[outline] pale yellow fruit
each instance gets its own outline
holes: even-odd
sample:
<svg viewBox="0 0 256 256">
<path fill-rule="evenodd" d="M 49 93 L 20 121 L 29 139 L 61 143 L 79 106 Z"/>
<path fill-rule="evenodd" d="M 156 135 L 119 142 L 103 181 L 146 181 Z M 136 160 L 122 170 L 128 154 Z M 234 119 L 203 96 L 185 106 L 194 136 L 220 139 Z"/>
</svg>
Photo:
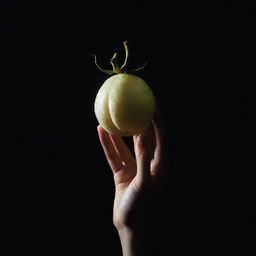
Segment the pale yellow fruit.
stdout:
<svg viewBox="0 0 256 256">
<path fill-rule="evenodd" d="M 141 134 L 150 124 L 154 116 L 156 107 L 155 98 L 153 92 L 144 80 L 137 76 L 125 73 L 121 73 L 112 76 L 106 80 L 98 92 L 95 101 L 95 113 L 98 121 L 103 128 L 113 135 L 120 136 L 128 136 Z"/>
</svg>

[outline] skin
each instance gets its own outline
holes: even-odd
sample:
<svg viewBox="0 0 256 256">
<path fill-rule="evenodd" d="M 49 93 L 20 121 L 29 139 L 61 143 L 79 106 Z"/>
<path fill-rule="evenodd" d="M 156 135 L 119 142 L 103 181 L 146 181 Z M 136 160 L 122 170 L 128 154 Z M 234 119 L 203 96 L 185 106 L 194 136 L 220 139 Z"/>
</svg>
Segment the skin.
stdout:
<svg viewBox="0 0 256 256">
<path fill-rule="evenodd" d="M 100 142 L 103 148 L 105 155 L 113 174 L 115 186 L 115 196 L 113 210 L 113 221 L 120 238 L 124 256 L 145 255 L 154 255 L 153 241 L 154 223 L 160 223 L 161 213 L 159 206 L 160 201 L 159 192 L 161 193 L 162 177 L 163 179 L 166 164 L 164 140 L 163 132 L 159 122 L 159 118 L 155 118 L 150 126 L 141 134 L 133 137 L 135 157 L 130 151 L 121 137 L 117 137 L 110 134 L 99 125 L 97 128 Z"/>
<path fill-rule="evenodd" d="M 113 135 L 120 136 L 128 136 L 141 134 L 149 125 L 154 116 L 155 110 L 155 98 L 152 91 L 145 81 L 139 77 L 131 74 L 117 74 L 112 76 L 106 80 L 98 92 L 95 101 L 95 113 L 99 122 L 103 128 Z"/>
</svg>

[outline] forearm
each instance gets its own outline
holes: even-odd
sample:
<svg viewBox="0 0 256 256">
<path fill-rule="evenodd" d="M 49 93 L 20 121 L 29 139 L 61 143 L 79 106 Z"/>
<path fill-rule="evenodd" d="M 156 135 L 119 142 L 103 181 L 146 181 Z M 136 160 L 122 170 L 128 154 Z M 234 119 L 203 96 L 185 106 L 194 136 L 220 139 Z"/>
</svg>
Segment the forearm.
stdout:
<svg viewBox="0 0 256 256">
<path fill-rule="evenodd" d="M 152 234 L 140 232 L 136 232 L 131 230 L 127 228 L 128 229 L 123 229 L 118 231 L 121 243 L 122 248 L 123 256 L 145 256 L 143 255 L 150 256 L 155 256 L 155 249 L 156 241 L 154 241 L 154 237 Z"/>
</svg>

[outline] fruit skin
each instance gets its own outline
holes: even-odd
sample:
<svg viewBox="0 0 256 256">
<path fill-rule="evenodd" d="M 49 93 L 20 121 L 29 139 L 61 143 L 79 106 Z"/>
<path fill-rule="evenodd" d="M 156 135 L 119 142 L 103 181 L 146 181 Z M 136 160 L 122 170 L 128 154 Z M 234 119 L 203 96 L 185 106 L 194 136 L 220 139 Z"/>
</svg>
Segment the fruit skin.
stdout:
<svg viewBox="0 0 256 256">
<path fill-rule="evenodd" d="M 136 75 L 123 73 L 114 75 L 107 79 L 99 90 L 96 97 L 94 107 L 96 117 L 101 126 L 111 134 L 117 136 L 128 136 L 141 134 L 150 124 L 154 116 L 156 107 L 155 98 L 153 92 L 144 80 Z"/>
</svg>

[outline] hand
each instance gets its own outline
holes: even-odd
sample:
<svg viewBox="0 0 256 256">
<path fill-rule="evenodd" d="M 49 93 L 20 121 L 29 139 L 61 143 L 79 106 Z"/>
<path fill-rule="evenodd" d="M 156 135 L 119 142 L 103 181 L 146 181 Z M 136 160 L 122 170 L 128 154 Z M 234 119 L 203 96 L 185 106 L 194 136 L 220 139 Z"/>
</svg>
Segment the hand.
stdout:
<svg viewBox="0 0 256 256">
<path fill-rule="evenodd" d="M 130 231 L 139 230 L 145 232 L 152 227 L 153 222 L 157 224 L 158 220 L 154 214 L 159 214 L 157 207 L 159 201 L 158 192 L 161 185 L 161 178 L 163 174 L 165 162 L 164 141 L 162 128 L 158 119 L 154 119 L 149 127 L 143 134 L 133 137 L 135 158 L 128 148 L 121 137 L 117 137 L 110 134 L 99 125 L 97 129 L 100 141 L 104 151 L 105 155 L 113 173 L 115 186 L 115 197 L 113 211 L 113 222 L 118 231 L 129 228 Z"/>
</svg>

